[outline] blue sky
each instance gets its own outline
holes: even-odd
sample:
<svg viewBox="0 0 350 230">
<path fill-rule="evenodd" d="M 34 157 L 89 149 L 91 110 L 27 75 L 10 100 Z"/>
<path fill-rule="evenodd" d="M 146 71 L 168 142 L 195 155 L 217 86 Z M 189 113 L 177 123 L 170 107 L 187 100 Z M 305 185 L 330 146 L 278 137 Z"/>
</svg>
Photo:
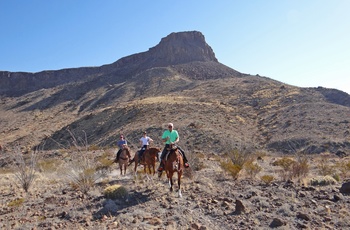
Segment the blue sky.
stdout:
<svg viewBox="0 0 350 230">
<path fill-rule="evenodd" d="M 159 43 L 162 38 L 173 32 L 190 31 L 194 30 L 202 32 L 220 62 L 240 72 L 265 76 L 289 84 L 302 87 L 316 87 L 320 86 L 339 89 L 350 94 L 350 0 L 221 0 L 217 1 L 191 0 L 166 1 L 166 0 L 139 1 L 105 0 L 101 1 L 93 0 L 0 0 L 0 71 L 11 71 L 37 72 L 45 70 L 55 70 L 74 67 L 97 66 L 111 63 L 125 56 L 146 51 Z"/>
</svg>

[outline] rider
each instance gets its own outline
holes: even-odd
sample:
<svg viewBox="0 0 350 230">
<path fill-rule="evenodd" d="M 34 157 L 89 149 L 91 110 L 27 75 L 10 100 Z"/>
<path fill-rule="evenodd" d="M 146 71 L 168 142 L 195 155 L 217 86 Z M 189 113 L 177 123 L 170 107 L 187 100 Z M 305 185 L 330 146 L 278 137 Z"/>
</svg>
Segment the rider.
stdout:
<svg viewBox="0 0 350 230">
<path fill-rule="evenodd" d="M 165 143 L 165 146 L 162 152 L 160 161 L 161 161 L 160 165 L 158 169 L 159 172 L 162 172 L 164 167 L 164 164 L 162 160 L 165 156 L 167 152 L 170 147 L 170 144 L 176 144 L 179 140 L 179 136 L 177 131 L 173 129 L 173 125 L 174 124 L 170 123 L 168 125 L 168 130 L 166 130 L 163 132 L 162 139 Z M 184 165 L 186 168 L 189 167 L 188 161 L 183 150 L 178 146 L 176 147 L 179 149 L 182 154 L 184 161 Z"/>
<path fill-rule="evenodd" d="M 120 135 L 120 139 L 117 143 L 117 145 L 119 148 L 118 153 L 117 151 L 116 162 L 120 161 L 119 160 L 119 158 L 122 150 L 126 145 L 127 147 L 127 142 L 124 135 L 122 134 Z"/>
<path fill-rule="evenodd" d="M 150 142 L 154 142 L 153 141 L 148 135 L 147 137 L 147 132 L 145 131 L 144 130 L 143 135 L 140 139 L 140 145 L 142 146 L 140 150 L 139 151 L 139 163 L 141 162 L 142 156 L 145 150 L 148 149 Z"/>
</svg>

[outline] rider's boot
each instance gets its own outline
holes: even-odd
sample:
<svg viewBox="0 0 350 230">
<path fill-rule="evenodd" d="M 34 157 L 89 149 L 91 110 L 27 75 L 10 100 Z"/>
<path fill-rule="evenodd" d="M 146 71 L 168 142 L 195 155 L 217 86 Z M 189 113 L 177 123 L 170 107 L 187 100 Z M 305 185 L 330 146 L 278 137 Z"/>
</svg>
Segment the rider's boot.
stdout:
<svg viewBox="0 0 350 230">
<path fill-rule="evenodd" d="M 164 168 L 164 164 L 163 161 L 161 161 L 159 166 L 158 169 L 159 172 L 162 172 Z"/>
</svg>

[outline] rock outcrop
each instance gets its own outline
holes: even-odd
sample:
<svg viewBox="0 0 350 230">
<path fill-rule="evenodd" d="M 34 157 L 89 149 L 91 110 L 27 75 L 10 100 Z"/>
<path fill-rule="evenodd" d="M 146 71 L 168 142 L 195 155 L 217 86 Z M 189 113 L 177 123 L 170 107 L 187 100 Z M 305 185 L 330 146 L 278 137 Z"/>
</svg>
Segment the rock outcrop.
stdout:
<svg viewBox="0 0 350 230">
<path fill-rule="evenodd" d="M 197 31 L 173 33 L 162 39 L 159 44 L 145 52 L 134 54 L 120 59 L 114 63 L 97 67 L 86 67 L 57 70 L 44 71 L 35 73 L 0 71 L 0 95 L 11 96 L 19 96 L 24 94 L 30 92 L 44 88 L 49 88 L 64 84 L 91 80 L 97 77 L 113 75 L 116 76 L 127 77 L 150 68 L 159 67 L 195 62 L 218 62 L 212 49 L 205 41 L 203 34 Z"/>
</svg>

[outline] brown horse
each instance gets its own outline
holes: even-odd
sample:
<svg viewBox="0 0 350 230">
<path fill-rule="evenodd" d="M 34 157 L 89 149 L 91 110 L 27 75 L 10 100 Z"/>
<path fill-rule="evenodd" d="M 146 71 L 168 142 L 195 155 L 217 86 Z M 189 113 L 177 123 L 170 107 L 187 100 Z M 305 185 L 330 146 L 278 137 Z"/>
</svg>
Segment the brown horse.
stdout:
<svg viewBox="0 0 350 230">
<path fill-rule="evenodd" d="M 131 158 L 130 150 L 128 146 L 123 146 L 123 148 L 120 154 L 118 162 L 119 164 L 120 169 L 120 173 L 121 175 L 125 175 L 126 174 L 126 170 L 128 165 Z M 123 174 L 123 170 L 124 168 L 124 172 Z"/>
<path fill-rule="evenodd" d="M 165 168 L 165 172 L 166 172 L 169 184 L 170 190 L 171 193 L 173 190 L 173 176 L 175 172 L 177 172 L 178 190 L 178 196 L 182 198 L 181 189 L 181 177 L 184 170 L 184 164 L 182 155 L 176 146 L 171 146 L 170 152 L 167 155 L 166 159 L 163 159 Z M 160 172 L 159 177 L 162 176 Z"/>
<path fill-rule="evenodd" d="M 158 157 L 158 155 L 161 151 L 161 149 L 156 147 L 153 147 L 146 149 L 143 154 L 140 163 L 142 165 L 144 165 L 144 171 L 147 176 L 147 169 L 148 167 L 149 174 L 153 174 L 154 175 L 156 170 L 155 169 L 155 165 L 157 161 Z M 139 157 L 138 151 L 137 153 L 136 151 L 134 159 L 131 161 L 135 161 L 134 172 L 137 173 L 137 169 Z M 152 171 L 153 168 L 153 173 Z"/>
</svg>

